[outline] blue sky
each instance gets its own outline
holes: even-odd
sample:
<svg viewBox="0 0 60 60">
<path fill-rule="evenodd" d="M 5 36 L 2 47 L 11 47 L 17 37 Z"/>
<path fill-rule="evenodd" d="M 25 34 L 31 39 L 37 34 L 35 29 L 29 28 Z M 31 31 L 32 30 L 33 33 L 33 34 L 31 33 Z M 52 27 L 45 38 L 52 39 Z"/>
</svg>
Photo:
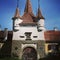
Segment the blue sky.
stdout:
<svg viewBox="0 0 60 60">
<path fill-rule="evenodd" d="M 40 5 L 41 11 L 43 15 L 45 18 L 45 26 L 47 30 L 51 30 L 55 27 L 58 27 L 59 31 L 60 29 L 60 0 L 40 0 L 39 4 L 40 2 Z M 7 28 L 10 30 L 12 30 L 12 24 L 13 26 L 12 19 L 12 18 L 14 15 L 17 3 L 17 0 L 0 0 L 0 24 L 2 29 Z M 20 15 L 23 15 L 25 5 L 26 1 L 27 0 L 20 0 L 19 3 Z M 38 4 L 38 0 L 31 0 L 33 11 L 35 15 L 37 10 Z"/>
</svg>

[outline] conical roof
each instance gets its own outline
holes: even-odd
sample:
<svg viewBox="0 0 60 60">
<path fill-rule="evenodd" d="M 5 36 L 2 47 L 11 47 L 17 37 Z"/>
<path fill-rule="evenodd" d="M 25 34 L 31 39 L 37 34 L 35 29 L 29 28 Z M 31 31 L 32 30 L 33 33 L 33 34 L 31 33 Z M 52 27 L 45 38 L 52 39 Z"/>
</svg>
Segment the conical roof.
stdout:
<svg viewBox="0 0 60 60">
<path fill-rule="evenodd" d="M 44 17 L 42 15 L 40 8 L 38 8 L 37 17 L 39 19 L 44 19 Z"/>
<path fill-rule="evenodd" d="M 26 4 L 24 12 L 27 13 L 33 14 L 32 9 L 31 3 L 30 0 L 26 0 Z"/>
<path fill-rule="evenodd" d="M 24 16 L 23 14 L 22 19 L 23 20 L 22 24 L 35 24 L 33 16 L 34 17 L 35 17 L 32 11 L 32 8 L 30 0 L 26 0 L 26 4 L 24 12 Z"/>
<path fill-rule="evenodd" d="M 20 14 L 19 9 L 17 6 L 15 14 L 13 18 L 13 19 L 16 18 L 20 18 Z"/>
<path fill-rule="evenodd" d="M 25 13 L 22 17 L 23 22 L 21 23 L 24 24 L 36 24 L 36 22 L 34 22 L 34 20 L 32 16 L 28 13 Z"/>
</svg>

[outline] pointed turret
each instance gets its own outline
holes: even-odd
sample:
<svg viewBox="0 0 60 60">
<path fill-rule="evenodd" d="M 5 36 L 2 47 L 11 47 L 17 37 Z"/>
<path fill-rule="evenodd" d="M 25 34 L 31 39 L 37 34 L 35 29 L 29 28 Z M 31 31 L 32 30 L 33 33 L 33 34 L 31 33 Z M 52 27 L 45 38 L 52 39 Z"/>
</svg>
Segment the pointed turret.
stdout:
<svg viewBox="0 0 60 60">
<path fill-rule="evenodd" d="M 38 7 L 37 18 L 40 19 L 44 19 L 44 17 L 42 15 L 40 8 L 40 2 L 39 4 L 40 0 L 38 0 Z"/>
<path fill-rule="evenodd" d="M 19 8 L 16 8 L 16 10 L 15 14 L 13 18 L 20 18 Z"/>
<path fill-rule="evenodd" d="M 37 18 L 40 19 L 44 19 L 44 17 L 42 15 L 40 8 L 38 8 Z"/>
<path fill-rule="evenodd" d="M 40 32 L 41 31 L 45 31 L 44 22 L 44 17 L 42 15 L 40 8 L 40 3 L 39 5 L 40 0 L 38 0 L 38 9 L 37 18 L 38 22 L 37 20 L 38 31 Z"/>
<path fill-rule="evenodd" d="M 13 18 L 13 19 L 18 18 L 20 18 L 19 6 L 18 4 L 19 0 L 17 0 L 17 5 L 14 17 Z"/>
<path fill-rule="evenodd" d="M 27 13 L 28 13 L 32 14 L 33 12 L 32 13 L 32 8 L 30 0 L 26 0 L 26 4 L 24 12 Z"/>
<path fill-rule="evenodd" d="M 19 25 L 22 21 L 20 15 L 19 9 L 18 6 L 19 8 L 18 2 L 19 4 L 19 0 L 17 0 L 17 5 L 15 14 L 13 18 L 12 17 L 13 21 L 13 31 L 18 31 L 19 29 Z"/>
<path fill-rule="evenodd" d="M 36 23 L 35 23 L 33 18 L 35 17 L 32 11 L 32 8 L 30 0 L 26 0 L 26 4 L 24 12 L 24 16 L 23 14 L 22 19 L 23 20 L 22 24 L 35 24 L 36 26 Z"/>
</svg>

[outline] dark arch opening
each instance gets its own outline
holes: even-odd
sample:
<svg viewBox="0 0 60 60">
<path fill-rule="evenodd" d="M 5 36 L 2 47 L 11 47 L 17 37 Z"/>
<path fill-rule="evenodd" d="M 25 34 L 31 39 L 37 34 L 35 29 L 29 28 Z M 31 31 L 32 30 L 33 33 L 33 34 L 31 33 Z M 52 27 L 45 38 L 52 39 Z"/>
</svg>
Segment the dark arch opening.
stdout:
<svg viewBox="0 0 60 60">
<path fill-rule="evenodd" d="M 26 47 L 25 49 L 24 47 L 22 58 L 24 60 L 37 60 L 37 51 L 32 47 Z"/>
</svg>

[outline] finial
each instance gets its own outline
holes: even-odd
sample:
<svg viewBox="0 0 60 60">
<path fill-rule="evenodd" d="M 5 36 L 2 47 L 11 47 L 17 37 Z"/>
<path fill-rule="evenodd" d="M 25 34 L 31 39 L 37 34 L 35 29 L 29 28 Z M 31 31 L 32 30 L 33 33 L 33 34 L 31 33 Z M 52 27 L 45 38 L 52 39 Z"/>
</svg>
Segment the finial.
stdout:
<svg viewBox="0 0 60 60">
<path fill-rule="evenodd" d="M 19 6 L 19 0 L 17 0 L 17 9 Z"/>
<path fill-rule="evenodd" d="M 40 2 L 39 4 L 40 0 L 38 0 L 38 7 L 40 10 Z"/>
</svg>

